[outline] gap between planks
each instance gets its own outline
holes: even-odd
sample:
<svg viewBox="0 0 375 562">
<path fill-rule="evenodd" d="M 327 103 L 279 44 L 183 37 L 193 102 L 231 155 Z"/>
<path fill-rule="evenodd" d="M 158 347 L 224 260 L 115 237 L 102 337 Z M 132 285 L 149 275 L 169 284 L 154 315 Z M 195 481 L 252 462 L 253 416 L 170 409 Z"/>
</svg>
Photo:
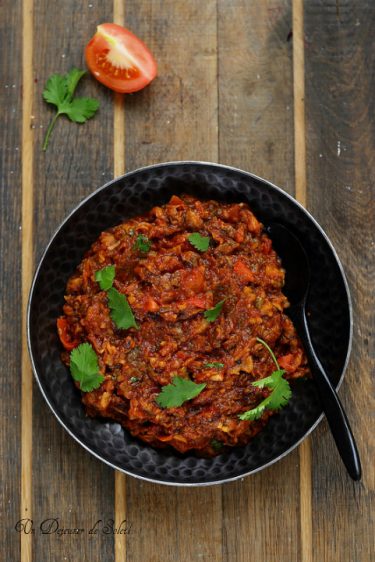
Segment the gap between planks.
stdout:
<svg viewBox="0 0 375 562">
<path fill-rule="evenodd" d="M 306 138 L 305 115 L 304 56 L 304 25 L 303 0 L 293 0 L 293 77 L 294 99 L 294 147 L 295 169 L 295 198 L 306 208 L 307 198 L 306 165 Z M 301 544 L 301 562 L 312 562 L 312 484 L 311 441 L 307 437 L 299 447 L 300 467 L 300 522 Z"/>
<path fill-rule="evenodd" d="M 32 373 L 29 359 L 25 329 L 28 295 L 32 279 L 33 269 L 33 130 L 30 126 L 33 98 L 33 0 L 23 0 L 22 7 L 22 84 L 23 88 L 22 109 L 22 348 L 21 367 L 22 371 L 21 414 L 21 484 L 20 517 L 32 519 Z M 32 534 L 20 533 L 20 562 L 32 562 Z"/>
<path fill-rule="evenodd" d="M 125 173 L 125 117 L 124 94 L 114 93 L 114 136 L 113 140 L 114 162 L 114 176 L 116 177 Z M 115 470 L 114 516 L 116 524 L 120 526 L 121 522 L 126 520 L 126 478 L 124 474 Z M 114 534 L 114 556 L 115 562 L 125 562 L 127 557 L 126 540 L 126 534 Z M 123 26 L 125 22 L 125 0 L 113 0 L 113 22 Z"/>
</svg>

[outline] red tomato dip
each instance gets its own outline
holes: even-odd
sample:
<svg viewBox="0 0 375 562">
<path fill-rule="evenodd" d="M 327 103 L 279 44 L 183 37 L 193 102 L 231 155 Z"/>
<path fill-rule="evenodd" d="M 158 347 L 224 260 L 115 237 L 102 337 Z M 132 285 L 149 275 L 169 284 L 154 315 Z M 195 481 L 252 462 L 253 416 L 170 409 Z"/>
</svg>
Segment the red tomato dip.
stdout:
<svg viewBox="0 0 375 562">
<path fill-rule="evenodd" d="M 283 294 L 284 270 L 263 227 L 245 203 L 226 204 L 215 201 L 201 201 L 190 196 L 173 196 L 167 204 L 154 208 L 144 216 L 133 218 L 102 233 L 87 253 L 67 285 L 63 315 L 58 320 L 59 336 L 64 346 L 63 361 L 69 366 L 69 352 L 83 342 L 90 342 L 98 357 L 99 369 L 105 378 L 99 389 L 81 394 L 87 414 L 117 421 L 134 436 L 156 447 L 170 446 L 181 452 L 191 451 L 204 456 L 213 456 L 230 447 L 247 444 L 264 426 L 273 412 L 266 409 L 259 420 L 241 421 L 238 415 L 255 407 L 270 393 L 270 389 L 254 387 L 251 383 L 270 374 L 276 369 L 271 356 L 257 338 L 266 341 L 275 355 L 288 380 L 308 375 L 307 361 L 291 320 L 283 313 L 289 302 Z M 109 265 L 115 265 L 114 288 L 126 296 L 139 328 L 118 329 L 111 318 L 107 295 L 95 279 L 95 272 Z M 199 395 L 177 407 L 160 407 L 156 400 L 163 386 L 170 384 L 176 376 L 206 385 Z M 207 251 L 200 251 L 189 242 L 188 237 L 192 232 L 211 239 Z M 221 313 L 210 323 L 203 313 L 224 300 Z M 150 246 L 147 252 L 138 251 L 135 242 L 140 235 L 148 239 Z"/>
</svg>

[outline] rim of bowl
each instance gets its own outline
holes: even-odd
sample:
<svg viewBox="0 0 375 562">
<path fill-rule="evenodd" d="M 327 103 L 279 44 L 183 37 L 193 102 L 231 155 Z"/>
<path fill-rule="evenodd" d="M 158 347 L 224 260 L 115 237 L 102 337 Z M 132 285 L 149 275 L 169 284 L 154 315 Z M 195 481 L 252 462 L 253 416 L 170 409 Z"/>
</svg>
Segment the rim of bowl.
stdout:
<svg viewBox="0 0 375 562">
<path fill-rule="evenodd" d="M 252 173 L 233 166 L 207 161 L 184 160 L 180 161 L 171 161 L 143 166 L 114 178 L 95 190 L 78 203 L 67 215 L 55 230 L 43 252 L 36 267 L 30 289 L 27 307 L 26 324 L 27 345 L 33 373 L 43 397 L 58 421 L 74 440 L 80 444 L 85 450 L 112 468 L 132 477 L 148 482 L 167 486 L 192 487 L 212 486 L 237 481 L 268 468 L 285 457 L 295 449 L 315 430 L 325 415 L 323 411 L 316 421 L 299 440 L 276 458 L 261 466 L 239 475 L 209 482 L 169 482 L 139 475 L 125 469 L 104 458 L 81 440 L 64 422 L 50 401 L 44 390 L 35 365 L 31 343 L 30 317 L 31 313 L 31 304 L 37 279 L 46 255 L 59 232 L 70 219 L 86 202 L 111 185 L 125 178 L 146 170 L 169 166 L 199 165 L 204 166 L 213 166 L 224 170 L 228 170 L 239 173 L 261 182 L 282 194 L 294 203 L 310 220 L 323 236 L 329 247 L 337 263 L 344 285 L 348 303 L 349 321 L 349 338 L 347 352 L 341 374 L 335 388 L 339 390 L 346 372 L 351 354 L 353 337 L 353 312 L 352 301 L 349 287 L 342 263 L 334 247 L 325 231 L 307 209 L 286 191 L 269 181 Z"/>
</svg>

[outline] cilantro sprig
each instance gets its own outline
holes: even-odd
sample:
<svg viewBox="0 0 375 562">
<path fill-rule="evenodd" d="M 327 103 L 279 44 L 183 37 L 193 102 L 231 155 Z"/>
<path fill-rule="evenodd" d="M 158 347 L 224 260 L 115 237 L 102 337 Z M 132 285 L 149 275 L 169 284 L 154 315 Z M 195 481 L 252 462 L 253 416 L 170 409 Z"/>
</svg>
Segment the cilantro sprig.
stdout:
<svg viewBox="0 0 375 562">
<path fill-rule="evenodd" d="M 226 299 L 223 299 L 223 300 L 217 303 L 213 308 L 209 309 L 204 312 L 204 318 L 210 323 L 215 321 L 221 312 L 224 303 Z"/>
<path fill-rule="evenodd" d="M 209 247 L 210 243 L 210 238 L 208 237 L 202 236 L 198 233 L 191 233 L 187 238 L 191 245 L 201 252 L 207 251 Z"/>
<path fill-rule="evenodd" d="M 42 149 L 46 152 L 52 131 L 59 116 L 65 114 L 72 122 L 82 123 L 94 116 L 99 107 L 99 102 L 95 99 L 86 97 L 74 98 L 74 94 L 79 81 L 87 72 L 73 67 L 66 75 L 56 74 L 52 74 L 47 81 L 43 93 L 43 97 L 46 102 L 56 106 L 57 110 L 47 130 Z"/>
<path fill-rule="evenodd" d="M 156 401 L 159 406 L 166 408 L 179 407 L 185 402 L 194 398 L 200 394 L 206 385 L 205 383 L 197 384 L 190 380 L 177 376 L 173 378 L 172 383 L 171 383 L 163 387 L 160 393 L 156 398 Z"/>
<path fill-rule="evenodd" d="M 115 277 L 115 265 L 109 265 L 95 272 L 95 279 L 99 284 L 100 288 L 105 291 L 112 287 L 113 282 Z"/>
<path fill-rule="evenodd" d="M 82 343 L 71 351 L 70 358 L 70 369 L 73 379 L 80 383 L 80 390 L 84 392 L 89 392 L 100 387 L 100 386 L 104 380 L 104 376 L 99 371 L 98 358 L 91 344 L 87 343 Z"/>
<path fill-rule="evenodd" d="M 272 391 L 269 396 L 264 399 L 258 406 L 239 415 L 239 418 L 244 421 L 253 421 L 259 419 L 266 409 L 277 410 L 285 406 L 288 402 L 292 395 L 292 392 L 288 381 L 282 377 L 286 370 L 281 369 L 273 352 L 266 342 L 260 338 L 256 340 L 263 345 L 269 352 L 275 364 L 276 369 L 271 375 L 252 383 L 252 386 L 263 389 L 265 387 L 271 389 Z"/>
<path fill-rule="evenodd" d="M 206 368 L 215 368 L 219 369 L 224 367 L 224 364 L 219 362 L 208 362 L 210 363 L 205 363 L 204 366 Z"/>
</svg>

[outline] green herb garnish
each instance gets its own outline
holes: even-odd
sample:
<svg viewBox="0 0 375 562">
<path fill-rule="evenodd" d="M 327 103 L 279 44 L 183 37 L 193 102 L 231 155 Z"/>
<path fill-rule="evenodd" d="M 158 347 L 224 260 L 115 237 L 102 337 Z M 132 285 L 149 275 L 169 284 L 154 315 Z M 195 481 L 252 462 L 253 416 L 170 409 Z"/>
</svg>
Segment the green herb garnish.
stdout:
<svg viewBox="0 0 375 562">
<path fill-rule="evenodd" d="M 223 445 L 224 444 L 220 441 L 215 439 L 212 439 L 210 443 L 212 447 L 215 451 L 218 451 L 222 449 Z"/>
<path fill-rule="evenodd" d="M 113 265 L 109 265 L 95 272 L 95 279 L 99 284 L 100 288 L 105 291 L 112 287 L 113 282 L 115 275 L 115 266 Z"/>
<path fill-rule="evenodd" d="M 149 239 L 145 235 L 141 234 L 139 234 L 133 246 L 133 249 L 139 251 L 143 253 L 148 253 L 151 247 L 151 243 Z"/>
<path fill-rule="evenodd" d="M 271 394 L 266 398 L 256 407 L 243 413 L 238 416 L 241 420 L 247 421 L 251 421 L 259 419 L 266 409 L 277 410 L 285 406 L 288 402 L 292 395 L 292 392 L 288 381 L 282 377 L 286 370 L 281 369 L 273 352 L 266 342 L 258 337 L 257 341 L 263 345 L 269 352 L 276 366 L 276 370 L 271 375 L 252 383 L 253 387 L 262 388 L 266 387 L 272 389 Z"/>
<path fill-rule="evenodd" d="M 172 383 L 163 387 L 159 395 L 157 396 L 156 401 L 159 406 L 166 408 L 179 407 L 185 402 L 199 395 L 206 385 L 205 383 L 197 384 L 190 380 L 177 376 L 173 378 Z"/>
<path fill-rule="evenodd" d="M 129 379 L 131 383 L 135 383 L 139 381 L 139 378 L 137 377 L 133 377 L 135 376 L 132 377 Z"/>
<path fill-rule="evenodd" d="M 100 387 L 100 386 L 104 380 L 104 376 L 99 371 L 98 358 L 91 344 L 87 343 L 82 343 L 71 351 L 70 356 L 70 369 L 72 376 L 75 381 L 79 382 L 81 391 L 85 392 L 89 392 Z"/>
<path fill-rule="evenodd" d="M 224 366 L 224 364 L 219 362 L 214 362 L 210 363 L 205 363 L 204 366 L 206 368 L 223 368 Z"/>
<path fill-rule="evenodd" d="M 125 295 L 121 293 L 115 288 L 111 287 L 107 292 L 108 298 L 108 303 L 111 310 L 111 317 L 115 324 L 117 328 L 123 329 L 127 329 L 133 327 L 137 329 L 139 328 L 135 320 L 133 313 Z"/>
<path fill-rule="evenodd" d="M 222 309 L 225 299 L 216 304 L 213 308 L 209 309 L 204 312 L 204 318 L 209 322 L 213 322 L 216 320 L 220 313 Z"/>
<path fill-rule="evenodd" d="M 74 98 L 74 93 L 79 81 L 87 72 L 76 68 L 72 68 L 69 73 L 64 75 L 56 74 L 51 75 L 46 84 L 43 93 L 43 97 L 46 102 L 57 106 L 57 111 L 48 128 L 45 137 L 42 149 L 46 151 L 50 136 L 57 120 L 59 116 L 65 114 L 72 122 L 82 123 L 94 116 L 99 107 L 99 103 L 96 99 L 86 97 Z"/>
<path fill-rule="evenodd" d="M 210 239 L 211 238 L 202 236 L 198 233 L 192 233 L 187 237 L 189 242 L 198 250 L 201 252 L 207 251 L 209 247 L 210 243 Z"/>
</svg>

